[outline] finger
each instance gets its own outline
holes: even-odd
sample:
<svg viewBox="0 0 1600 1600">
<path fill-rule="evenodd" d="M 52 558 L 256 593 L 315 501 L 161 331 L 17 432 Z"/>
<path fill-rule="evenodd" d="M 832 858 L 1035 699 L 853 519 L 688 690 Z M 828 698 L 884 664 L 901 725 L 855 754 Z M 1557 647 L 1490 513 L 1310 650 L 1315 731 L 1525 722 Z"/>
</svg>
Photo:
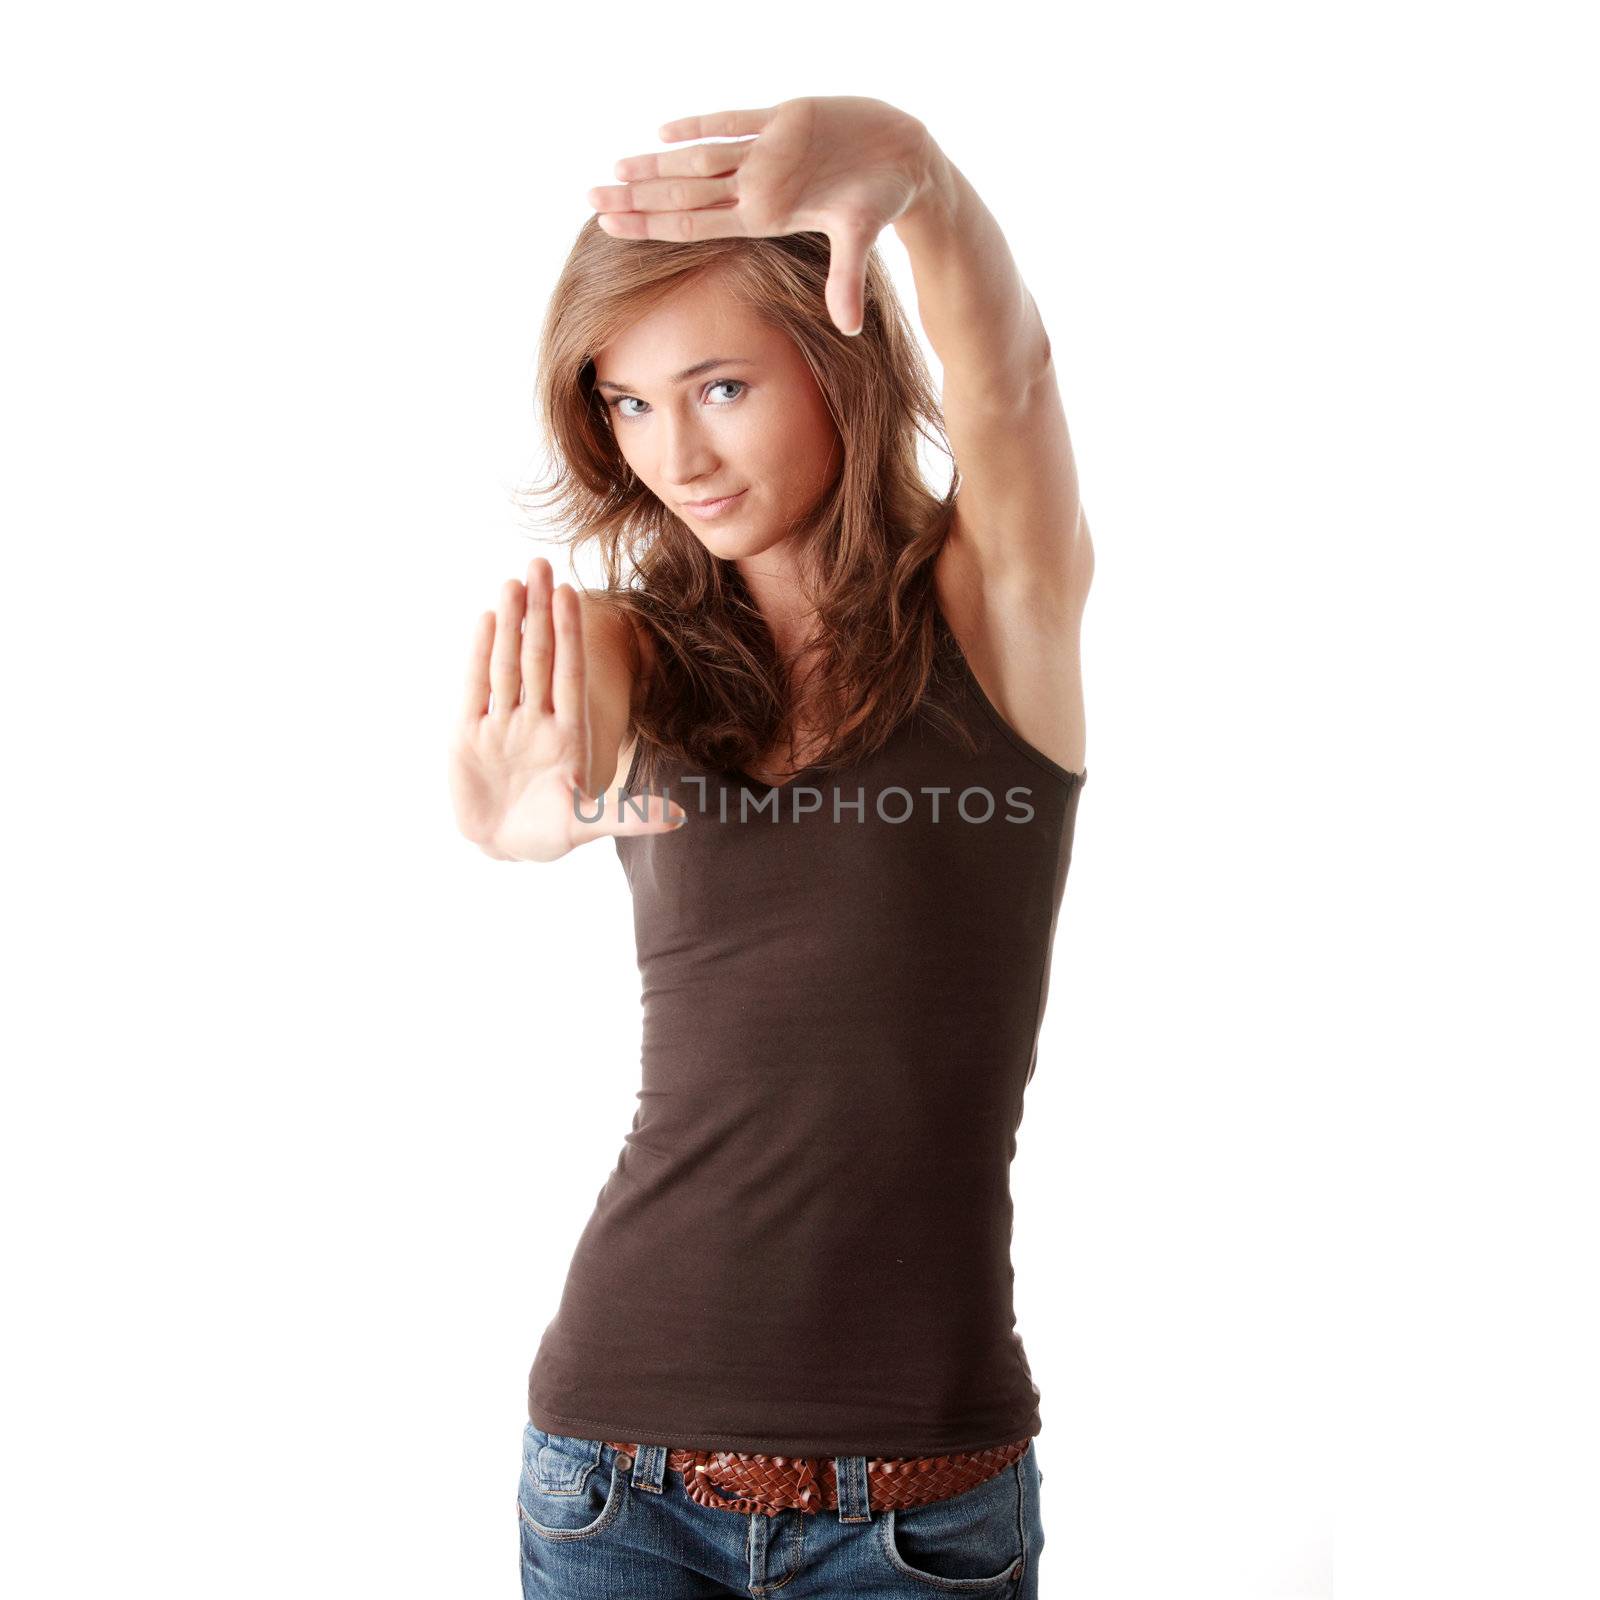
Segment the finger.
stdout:
<svg viewBox="0 0 1600 1600">
<path fill-rule="evenodd" d="M 516 579 L 508 579 L 502 590 L 497 613 L 496 631 L 491 661 L 491 685 L 493 696 L 493 714 L 497 717 L 508 717 L 517 705 L 520 688 L 518 657 L 520 646 L 520 630 L 524 601 L 523 587 Z"/>
<path fill-rule="evenodd" d="M 751 139 L 740 142 L 695 145 L 682 149 L 623 158 L 614 164 L 614 176 L 621 181 L 674 177 L 713 177 L 724 176 L 737 170 L 756 146 L 756 141 Z"/>
<path fill-rule="evenodd" d="M 548 715 L 553 711 L 550 680 L 554 647 L 550 607 L 553 573 L 550 563 L 545 558 L 535 558 L 530 564 L 526 581 L 527 601 L 523 625 L 521 663 L 524 705 L 537 713 Z"/>
<path fill-rule="evenodd" d="M 472 633 L 468 666 L 461 709 L 463 720 L 474 723 L 489 711 L 491 690 L 490 671 L 490 656 L 496 620 L 494 611 L 484 611 L 477 620 Z"/>
<path fill-rule="evenodd" d="M 590 770 L 589 733 L 586 700 L 586 668 L 581 607 L 576 591 L 569 585 L 561 584 L 553 591 L 552 604 L 555 640 L 555 653 L 551 684 L 554 715 L 557 723 L 571 738 L 581 781 L 586 781 Z"/>
<path fill-rule="evenodd" d="M 602 230 L 615 237 L 664 240 L 683 242 L 713 238 L 748 236 L 741 212 L 737 204 L 720 208 L 688 211 L 652 212 L 596 212 L 596 218 Z"/>
<path fill-rule="evenodd" d="M 850 336 L 858 336 L 864 324 L 864 306 L 867 257 L 874 238 L 868 229 L 851 227 L 839 231 L 829 230 L 830 262 L 825 298 L 831 317 L 840 330 Z"/>
<path fill-rule="evenodd" d="M 777 107 L 756 109 L 729 110 L 709 115 L 677 119 L 660 125 L 657 137 L 664 143 L 682 142 L 686 140 L 717 137 L 735 137 L 758 134 L 767 126 Z"/>
<path fill-rule="evenodd" d="M 688 211 L 736 202 L 738 197 L 734 179 L 724 177 L 695 179 L 667 178 L 635 181 L 616 185 L 598 186 L 587 191 L 588 202 L 598 211 L 608 213 L 635 211 L 652 212 L 669 211 Z"/>
</svg>

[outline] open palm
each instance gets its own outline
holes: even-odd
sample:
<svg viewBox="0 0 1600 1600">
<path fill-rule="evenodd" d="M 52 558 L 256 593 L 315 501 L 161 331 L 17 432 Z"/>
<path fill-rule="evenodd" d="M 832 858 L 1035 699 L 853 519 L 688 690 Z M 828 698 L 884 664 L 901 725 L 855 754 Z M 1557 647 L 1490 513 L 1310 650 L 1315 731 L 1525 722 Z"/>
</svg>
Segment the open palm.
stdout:
<svg viewBox="0 0 1600 1600">
<path fill-rule="evenodd" d="M 490 852 L 506 859 L 548 862 L 595 838 L 671 831 L 687 813 L 661 796 L 641 796 L 622 813 L 613 794 L 602 801 L 588 796 L 585 787 L 591 756 L 582 614 L 576 591 L 564 584 L 552 590 L 550 563 L 538 557 L 530 566 L 526 585 L 507 580 L 498 611 L 483 613 L 473 637 L 463 705 L 451 740 L 450 787 L 459 829 Z"/>
</svg>

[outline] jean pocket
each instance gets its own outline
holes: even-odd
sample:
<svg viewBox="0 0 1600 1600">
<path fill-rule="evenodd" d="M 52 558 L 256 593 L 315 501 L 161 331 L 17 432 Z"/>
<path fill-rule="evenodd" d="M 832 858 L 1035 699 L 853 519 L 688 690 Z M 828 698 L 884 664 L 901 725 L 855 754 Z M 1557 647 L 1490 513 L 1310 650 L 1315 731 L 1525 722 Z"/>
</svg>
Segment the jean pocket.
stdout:
<svg viewBox="0 0 1600 1600">
<path fill-rule="evenodd" d="M 596 1535 L 615 1522 L 625 1503 L 628 1473 L 619 1469 L 614 1458 L 609 1476 L 602 1468 L 603 1442 L 546 1433 L 530 1425 L 525 1429 L 522 1470 L 518 1494 L 519 1518 L 525 1530 L 537 1538 L 553 1541 L 582 1540 Z"/>
<path fill-rule="evenodd" d="M 880 1545 L 891 1566 L 902 1576 L 946 1593 L 1001 1594 L 1022 1575 L 1025 1544 L 1022 1489 L 1018 1463 L 1013 1463 L 996 1476 L 951 1498 L 901 1510 L 888 1510 L 876 1516 Z"/>
</svg>

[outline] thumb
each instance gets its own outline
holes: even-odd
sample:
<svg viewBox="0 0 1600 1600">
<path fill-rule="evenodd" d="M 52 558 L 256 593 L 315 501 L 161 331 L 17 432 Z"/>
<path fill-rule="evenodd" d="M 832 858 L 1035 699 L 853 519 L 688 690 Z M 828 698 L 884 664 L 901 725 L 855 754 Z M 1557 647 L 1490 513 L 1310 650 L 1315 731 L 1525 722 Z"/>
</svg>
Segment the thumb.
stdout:
<svg viewBox="0 0 1600 1600">
<path fill-rule="evenodd" d="M 864 324 L 864 306 L 867 257 L 872 240 L 871 232 L 858 227 L 850 227 L 828 233 L 830 244 L 830 263 L 825 298 L 832 319 L 842 332 L 851 337 L 859 334 Z"/>
<path fill-rule="evenodd" d="M 570 806 L 569 829 L 575 844 L 609 836 L 634 836 L 675 831 L 687 822 L 688 814 L 684 809 L 664 796 L 648 792 L 629 794 L 619 789 L 604 791 L 597 797 L 586 796 L 576 782 L 571 782 L 567 791 Z"/>
</svg>

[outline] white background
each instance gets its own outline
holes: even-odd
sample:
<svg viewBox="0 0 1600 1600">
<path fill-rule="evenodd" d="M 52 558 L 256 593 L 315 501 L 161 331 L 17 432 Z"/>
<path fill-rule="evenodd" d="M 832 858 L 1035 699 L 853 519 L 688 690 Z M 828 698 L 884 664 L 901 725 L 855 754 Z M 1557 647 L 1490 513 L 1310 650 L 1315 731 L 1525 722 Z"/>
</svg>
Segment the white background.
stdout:
<svg viewBox="0 0 1600 1600">
<path fill-rule="evenodd" d="M 1084 638 L 1090 770 L 1015 1177 L 1018 1321 L 1043 1395 L 1047 1595 L 1119 1600 L 1600 1595 L 1596 1265 L 1595 447 L 1594 63 L 1574 6 L 1468 4 L 671 7 L 389 6 L 53 7 L 6 24 L 3 73 L 7 781 L 3 1505 L 0 1583 L 14 1595 L 324 1596 L 511 1596 L 517 1592 L 514 1495 L 527 1366 L 636 1103 L 639 1011 L 625 880 L 607 842 L 545 868 L 492 863 L 453 832 L 443 761 L 473 620 L 537 550 L 510 499 L 539 464 L 530 397 L 539 318 L 595 185 L 670 118 L 811 94 L 870 93 L 920 116 L 998 216 L 1050 329 L 1098 555 Z M 907 257 L 891 230 L 879 246 L 909 298 Z"/>
</svg>

